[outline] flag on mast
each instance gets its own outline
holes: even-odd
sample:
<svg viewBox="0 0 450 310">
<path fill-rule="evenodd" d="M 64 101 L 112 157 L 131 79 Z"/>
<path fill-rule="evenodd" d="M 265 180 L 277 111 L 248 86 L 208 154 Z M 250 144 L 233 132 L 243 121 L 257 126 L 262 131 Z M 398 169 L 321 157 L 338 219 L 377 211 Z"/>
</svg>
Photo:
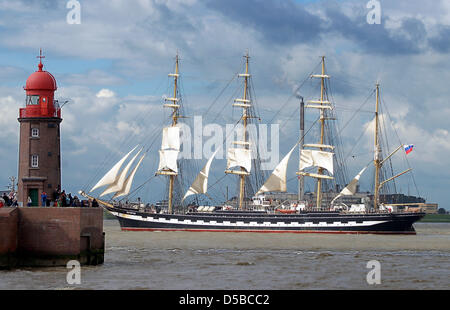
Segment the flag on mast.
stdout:
<svg viewBox="0 0 450 310">
<path fill-rule="evenodd" d="M 408 154 L 411 152 L 412 152 L 414 145 L 412 144 L 408 145 L 404 145 L 404 149 L 407 155 Z"/>
</svg>

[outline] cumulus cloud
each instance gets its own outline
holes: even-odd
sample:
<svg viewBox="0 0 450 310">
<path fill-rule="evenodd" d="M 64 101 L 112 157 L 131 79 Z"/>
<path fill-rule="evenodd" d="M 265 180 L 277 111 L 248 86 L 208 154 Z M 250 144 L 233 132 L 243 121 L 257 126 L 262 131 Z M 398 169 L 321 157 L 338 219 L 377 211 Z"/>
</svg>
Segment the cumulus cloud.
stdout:
<svg viewBox="0 0 450 310">
<path fill-rule="evenodd" d="M 0 124 L 1 128 L 0 133 L 0 138 L 5 144 L 5 141 L 9 145 L 16 139 L 18 138 L 18 132 L 17 130 L 18 124 L 17 120 L 19 108 L 21 105 L 17 100 L 17 99 L 10 95 L 4 97 L 0 97 L 0 111 L 1 119 Z"/>
<path fill-rule="evenodd" d="M 113 98 L 115 95 L 116 94 L 112 91 L 108 89 L 101 89 L 96 95 L 97 98 Z"/>
</svg>

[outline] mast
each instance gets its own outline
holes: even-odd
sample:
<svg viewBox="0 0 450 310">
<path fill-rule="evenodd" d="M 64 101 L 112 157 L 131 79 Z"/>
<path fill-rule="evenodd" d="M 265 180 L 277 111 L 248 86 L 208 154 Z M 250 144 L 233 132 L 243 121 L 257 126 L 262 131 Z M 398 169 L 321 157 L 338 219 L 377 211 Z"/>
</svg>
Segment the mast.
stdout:
<svg viewBox="0 0 450 310">
<path fill-rule="evenodd" d="M 322 179 L 333 179 L 333 177 L 324 174 L 324 169 L 328 170 L 333 175 L 333 164 L 332 159 L 333 153 L 323 150 L 326 149 L 334 150 L 334 146 L 324 144 L 325 142 L 325 119 L 326 119 L 324 111 L 326 109 L 332 109 L 331 102 L 325 99 L 325 79 L 329 79 L 329 76 L 325 74 L 325 56 L 323 56 L 321 61 L 322 67 L 321 74 L 314 74 L 310 76 L 313 78 L 321 78 L 321 85 L 320 100 L 310 100 L 305 107 L 319 109 L 320 111 L 320 141 L 316 144 L 304 144 L 303 147 L 312 147 L 320 150 L 305 150 L 301 149 L 300 160 L 300 165 L 298 175 L 313 177 L 317 179 L 316 205 L 317 209 L 321 207 L 321 203 Z M 302 172 L 301 170 L 310 166 L 317 166 L 318 168 L 317 173 L 312 173 Z"/>
<path fill-rule="evenodd" d="M 174 179 L 175 175 L 170 175 L 169 186 L 168 211 L 170 215 L 172 212 L 172 207 L 173 189 Z M 175 74 L 173 75 L 174 79 L 174 91 L 173 98 L 177 100 L 177 85 L 179 70 L 179 61 L 178 52 L 176 56 Z M 179 106 L 174 108 L 172 116 L 172 127 L 176 126 L 177 124 L 178 114 L 178 110 Z"/>
<path fill-rule="evenodd" d="M 249 58 L 248 51 L 247 53 L 244 57 L 246 58 L 245 72 L 244 81 L 244 86 L 243 101 L 245 102 L 247 101 L 248 81 L 249 74 L 248 73 Z M 247 107 L 243 107 L 243 113 L 242 117 L 243 123 L 243 135 L 242 140 L 244 143 L 244 148 L 248 149 L 247 140 L 246 128 L 247 126 Z M 239 205 L 239 209 L 242 210 L 243 206 L 244 195 L 245 185 L 245 174 L 244 174 L 240 176 L 240 186 Z M 245 169 L 241 167 L 241 171 L 245 172 Z"/>
<path fill-rule="evenodd" d="M 303 150 L 304 140 L 304 104 L 303 97 L 299 97 L 301 98 L 300 107 L 300 135 L 299 150 L 299 154 L 301 154 L 302 148 Z M 298 180 L 298 201 L 302 201 L 304 198 L 304 177 L 299 175 Z M 300 169 L 300 155 L 299 157 L 299 171 Z"/>
<path fill-rule="evenodd" d="M 379 133 L 379 106 L 380 102 L 379 89 L 379 83 L 376 83 L 376 98 L 375 121 L 374 144 L 374 152 L 375 150 L 374 159 L 375 174 L 374 189 L 374 209 L 377 210 L 380 200 L 379 196 L 380 189 L 383 185 L 412 170 L 411 168 L 408 169 L 384 181 L 380 181 L 380 171 L 384 163 L 388 160 L 399 150 L 404 147 L 402 145 L 398 146 L 393 152 L 383 159 L 381 157 L 381 148 L 378 135 Z"/>
<path fill-rule="evenodd" d="M 179 70 L 179 56 L 177 51 L 175 62 L 175 72 L 167 75 L 174 78 L 174 83 L 173 98 L 165 98 L 165 102 L 166 101 L 172 102 L 164 104 L 164 107 L 168 107 L 173 109 L 172 114 L 172 125 L 168 128 L 176 127 L 179 116 L 179 110 L 180 106 L 178 103 L 179 99 L 177 96 L 178 89 L 177 88 L 178 84 Z M 169 186 L 168 207 L 168 213 L 171 214 L 173 207 L 173 192 L 174 180 L 178 173 L 172 169 L 162 169 L 162 171 L 158 171 L 157 174 L 166 175 L 169 177 Z"/>
<path fill-rule="evenodd" d="M 248 152 L 249 148 L 249 143 L 247 139 L 247 124 L 248 116 L 247 109 L 251 106 L 250 102 L 251 102 L 248 98 L 248 80 L 250 76 L 249 71 L 249 56 L 248 51 L 244 57 L 246 59 L 245 64 L 245 73 L 238 75 L 244 78 L 244 87 L 243 98 L 235 99 L 233 105 L 234 106 L 242 108 L 242 117 L 243 127 L 242 140 L 232 142 L 236 145 L 241 145 L 245 151 L 247 150 L 246 154 L 251 154 Z M 241 166 L 240 170 L 225 170 L 225 173 L 229 173 L 239 175 L 239 210 L 243 210 L 243 206 L 245 191 L 245 177 L 249 174 L 249 170 Z"/>
<path fill-rule="evenodd" d="M 325 64 L 325 56 L 322 56 L 322 67 L 321 86 L 321 92 L 320 99 L 321 103 L 319 104 L 323 105 L 324 98 L 324 94 Z M 321 206 L 321 188 L 322 182 L 321 178 L 317 178 L 316 208 L 320 208 Z M 320 138 L 320 142 L 319 142 L 322 146 L 324 143 L 324 113 L 323 109 L 320 109 L 320 131 L 321 133 Z M 318 167 L 318 174 L 321 175 L 323 174 L 323 169 L 322 167 Z M 320 151 L 324 149 L 319 147 Z"/>
<path fill-rule="evenodd" d="M 379 177 L 379 173 L 381 164 L 380 163 L 380 148 L 378 136 L 379 118 L 378 120 L 379 102 L 379 83 L 376 83 L 376 98 L 375 121 L 374 144 L 375 151 L 374 158 L 375 175 L 374 190 L 374 209 L 378 209 L 379 195 L 379 182 L 380 184 Z"/>
</svg>

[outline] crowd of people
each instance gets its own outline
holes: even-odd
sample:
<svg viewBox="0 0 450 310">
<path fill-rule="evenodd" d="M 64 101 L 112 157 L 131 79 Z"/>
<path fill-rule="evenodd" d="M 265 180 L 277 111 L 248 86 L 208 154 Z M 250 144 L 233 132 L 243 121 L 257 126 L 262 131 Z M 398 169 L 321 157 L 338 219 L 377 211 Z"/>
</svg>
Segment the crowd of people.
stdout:
<svg viewBox="0 0 450 310">
<path fill-rule="evenodd" d="M 98 203 L 95 199 L 93 200 L 80 200 L 76 195 L 74 196 L 70 193 L 67 194 L 64 189 L 61 191 L 59 187 L 52 193 L 51 198 L 44 190 L 41 195 L 41 206 L 65 207 L 98 207 Z"/>
<path fill-rule="evenodd" d="M 41 194 L 40 199 L 38 205 L 44 207 L 99 207 L 98 203 L 95 199 L 91 200 L 80 200 L 76 195 L 74 196 L 70 193 L 66 194 L 65 190 L 61 191 L 59 187 L 53 191 L 51 195 L 48 195 L 44 190 Z M 17 207 L 18 203 L 15 192 L 11 192 L 8 196 L 6 193 L 0 198 L 0 208 L 4 206 L 11 207 Z M 26 202 L 26 206 L 30 207 L 33 205 L 33 201 L 29 195 Z"/>
<path fill-rule="evenodd" d="M 5 192 L 3 195 L 0 199 L 0 207 L 6 206 L 11 207 L 11 206 L 13 207 L 18 206 L 18 204 L 15 192 L 10 192 L 10 193 L 8 196 Z"/>
</svg>

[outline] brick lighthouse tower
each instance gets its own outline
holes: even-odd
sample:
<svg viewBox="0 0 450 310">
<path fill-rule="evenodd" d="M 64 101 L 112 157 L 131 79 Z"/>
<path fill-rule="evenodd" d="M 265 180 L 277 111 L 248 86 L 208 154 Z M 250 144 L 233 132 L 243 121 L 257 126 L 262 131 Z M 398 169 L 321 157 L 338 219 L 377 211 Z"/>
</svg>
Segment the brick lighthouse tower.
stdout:
<svg viewBox="0 0 450 310">
<path fill-rule="evenodd" d="M 28 198 L 31 198 L 33 206 L 41 205 L 41 194 L 45 191 L 50 199 L 53 192 L 61 186 L 60 130 L 61 116 L 61 111 L 58 104 L 54 99 L 54 93 L 57 88 L 56 80 L 53 75 L 48 72 L 43 70 L 42 58 L 45 58 L 40 51 L 38 70 L 30 75 L 27 80 L 24 88 L 26 92 L 25 108 L 20 109 L 18 120 L 20 124 L 18 187 L 18 203 L 26 207 Z"/>
</svg>

